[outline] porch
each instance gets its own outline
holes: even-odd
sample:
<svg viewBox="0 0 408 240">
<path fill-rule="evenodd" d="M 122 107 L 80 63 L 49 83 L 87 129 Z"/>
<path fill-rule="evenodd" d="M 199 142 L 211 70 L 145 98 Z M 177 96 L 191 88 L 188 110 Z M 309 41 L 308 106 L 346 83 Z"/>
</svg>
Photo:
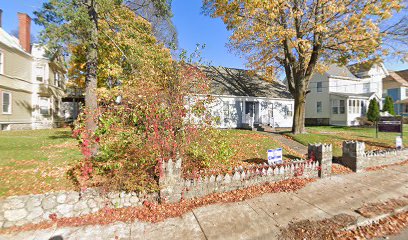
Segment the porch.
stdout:
<svg viewBox="0 0 408 240">
<path fill-rule="evenodd" d="M 343 126 L 358 126 L 359 122 L 358 118 L 366 116 L 368 108 L 369 102 L 372 98 L 376 98 L 378 102 L 379 101 L 378 97 L 374 94 L 366 95 L 368 94 L 339 94 L 331 94 L 330 98 L 331 106 L 331 110 L 330 125 Z"/>
<path fill-rule="evenodd" d="M 249 97 L 243 98 L 233 97 L 225 98 L 227 97 L 219 99 L 220 103 L 218 105 L 223 107 L 214 113 L 220 120 L 218 124 L 222 128 L 242 128 L 246 129 L 261 128 L 287 127 L 292 127 L 293 105 L 293 100 L 287 100 L 273 99 Z"/>
</svg>

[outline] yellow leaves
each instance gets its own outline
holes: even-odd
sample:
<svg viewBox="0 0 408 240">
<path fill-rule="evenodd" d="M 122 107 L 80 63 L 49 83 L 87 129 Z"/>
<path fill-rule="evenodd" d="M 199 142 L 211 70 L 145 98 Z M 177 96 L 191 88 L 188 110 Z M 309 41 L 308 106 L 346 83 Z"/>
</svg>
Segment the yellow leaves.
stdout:
<svg viewBox="0 0 408 240">
<path fill-rule="evenodd" d="M 394 10 L 398 11 L 401 7 L 401 0 L 363 0 L 359 1 L 345 0 L 320 0 L 316 11 L 315 2 L 305 2 L 300 5 L 298 1 L 290 0 L 269 1 L 257 0 L 205 0 L 206 4 L 214 9 L 212 17 L 221 17 L 233 34 L 230 39 L 231 46 L 250 56 L 248 60 L 255 66 L 267 67 L 274 64 L 276 58 L 281 58 L 283 42 L 287 39 L 290 48 L 294 51 L 295 56 L 307 56 L 304 61 L 308 61 L 314 45 L 314 34 L 318 34 L 322 42 L 321 54 L 330 60 L 346 56 L 353 58 L 359 56 L 366 56 L 379 47 L 382 36 L 379 32 L 378 26 L 382 19 L 389 18 Z"/>
<path fill-rule="evenodd" d="M 328 32 L 329 30 L 326 25 L 320 24 L 320 23 L 316 25 L 315 28 L 315 32 L 317 33 L 321 33 Z"/>
</svg>

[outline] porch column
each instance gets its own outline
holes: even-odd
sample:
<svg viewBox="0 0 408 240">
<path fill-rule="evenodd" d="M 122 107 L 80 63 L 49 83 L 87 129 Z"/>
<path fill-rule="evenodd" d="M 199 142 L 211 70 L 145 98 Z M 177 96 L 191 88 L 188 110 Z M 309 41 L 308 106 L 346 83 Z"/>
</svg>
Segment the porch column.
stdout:
<svg viewBox="0 0 408 240">
<path fill-rule="evenodd" d="M 243 124 L 247 123 L 246 120 L 246 100 L 242 100 L 242 106 L 243 104 L 242 109 L 242 122 Z"/>
</svg>

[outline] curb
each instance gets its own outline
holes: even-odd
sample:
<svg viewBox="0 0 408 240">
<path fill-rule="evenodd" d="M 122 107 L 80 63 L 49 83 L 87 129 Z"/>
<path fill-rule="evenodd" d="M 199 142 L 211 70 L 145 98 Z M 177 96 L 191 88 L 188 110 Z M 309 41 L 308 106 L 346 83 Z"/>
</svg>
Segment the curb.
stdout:
<svg viewBox="0 0 408 240">
<path fill-rule="evenodd" d="M 379 221 L 388 217 L 391 217 L 397 214 L 405 212 L 408 212 L 408 205 L 403 207 L 395 209 L 391 212 L 383 214 L 373 217 L 370 218 L 360 217 L 355 221 L 357 222 L 340 230 L 346 230 L 344 231 L 351 230 L 355 230 L 356 228 L 370 225 L 374 223 L 378 223 Z"/>
</svg>

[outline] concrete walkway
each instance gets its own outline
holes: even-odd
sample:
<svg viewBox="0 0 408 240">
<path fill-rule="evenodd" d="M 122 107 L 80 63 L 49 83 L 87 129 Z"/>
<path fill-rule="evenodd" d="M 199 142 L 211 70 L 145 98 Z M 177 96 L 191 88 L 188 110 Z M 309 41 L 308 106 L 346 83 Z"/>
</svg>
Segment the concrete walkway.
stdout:
<svg viewBox="0 0 408 240">
<path fill-rule="evenodd" d="M 335 176 L 325 179 L 320 179 L 295 193 L 284 193 L 266 194 L 262 196 L 241 202 L 225 204 L 219 204 L 202 207 L 189 212 L 182 217 L 170 219 L 156 224 L 140 222 L 128 223 L 117 223 L 106 226 L 91 226 L 51 229 L 17 233 L 13 235 L 0 236 L 1 239 L 115 239 L 115 235 L 119 239 L 278 239 L 279 233 L 279 228 L 286 226 L 290 223 L 305 219 L 318 220 L 331 217 L 337 214 L 343 213 L 360 217 L 354 210 L 360 207 L 365 203 L 373 203 L 390 199 L 400 198 L 408 195 L 408 165 L 404 166 L 395 166 L 379 171 Z"/>
<path fill-rule="evenodd" d="M 273 133 L 267 133 L 271 135 L 272 135 L 273 138 L 278 141 L 292 149 L 294 151 L 300 154 L 305 155 L 306 155 L 308 150 L 306 146 L 298 142 L 283 136 L 283 135 L 279 133 L 275 133 L 271 132 Z"/>
</svg>

